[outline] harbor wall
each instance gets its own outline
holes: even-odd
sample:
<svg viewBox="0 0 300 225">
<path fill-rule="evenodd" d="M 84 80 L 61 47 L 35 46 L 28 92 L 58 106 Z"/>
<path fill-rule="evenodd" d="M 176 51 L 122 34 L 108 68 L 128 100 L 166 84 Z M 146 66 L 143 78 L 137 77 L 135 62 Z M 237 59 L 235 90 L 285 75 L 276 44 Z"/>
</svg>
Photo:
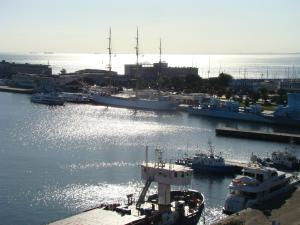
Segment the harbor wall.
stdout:
<svg viewBox="0 0 300 225">
<path fill-rule="evenodd" d="M 298 144 L 300 144 L 300 135 L 284 133 L 273 133 L 257 131 L 242 130 L 238 129 L 230 128 L 216 128 L 216 135 L 221 136 L 233 137 L 242 138 L 253 139 L 269 141 L 282 142 L 288 143 L 292 142 Z"/>
</svg>

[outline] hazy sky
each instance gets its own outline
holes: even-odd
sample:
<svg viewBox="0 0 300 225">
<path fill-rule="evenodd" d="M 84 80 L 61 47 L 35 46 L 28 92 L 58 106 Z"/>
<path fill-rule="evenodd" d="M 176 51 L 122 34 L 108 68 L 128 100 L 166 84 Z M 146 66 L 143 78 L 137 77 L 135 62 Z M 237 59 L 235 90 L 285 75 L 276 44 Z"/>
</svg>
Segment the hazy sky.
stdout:
<svg viewBox="0 0 300 225">
<path fill-rule="evenodd" d="M 163 39 L 163 53 L 231 53 L 284 52 L 300 52 L 300 0 L 147 0 L 28 0 L 0 0 L 0 52 L 18 52 L 41 51 L 66 52 L 107 52 L 107 39 L 109 26 L 112 30 L 113 48 L 114 53 L 134 53 L 136 27 L 139 26 L 141 49 L 141 53 L 158 53 L 159 37 Z"/>
</svg>

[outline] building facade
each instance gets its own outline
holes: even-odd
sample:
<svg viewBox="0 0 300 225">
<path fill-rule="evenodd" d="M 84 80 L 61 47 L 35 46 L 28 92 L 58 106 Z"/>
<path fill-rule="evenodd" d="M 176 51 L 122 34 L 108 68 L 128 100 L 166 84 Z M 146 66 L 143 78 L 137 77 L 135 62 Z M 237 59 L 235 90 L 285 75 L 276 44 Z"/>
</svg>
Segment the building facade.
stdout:
<svg viewBox="0 0 300 225">
<path fill-rule="evenodd" d="M 0 77 L 9 77 L 9 79 L 12 75 L 20 73 L 27 74 L 36 74 L 48 76 L 52 75 L 52 67 L 51 69 L 49 65 L 34 64 L 30 64 L 26 63 L 25 64 L 17 63 L 13 63 L 7 62 L 4 60 L 0 62 Z"/>
</svg>

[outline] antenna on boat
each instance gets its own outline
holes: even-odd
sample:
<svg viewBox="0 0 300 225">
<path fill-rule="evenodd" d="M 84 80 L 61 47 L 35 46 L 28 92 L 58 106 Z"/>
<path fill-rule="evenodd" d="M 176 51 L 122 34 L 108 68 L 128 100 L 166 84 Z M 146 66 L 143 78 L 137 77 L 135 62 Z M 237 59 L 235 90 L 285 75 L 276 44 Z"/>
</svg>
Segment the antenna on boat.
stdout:
<svg viewBox="0 0 300 225">
<path fill-rule="evenodd" d="M 146 166 L 147 168 L 148 166 L 148 146 L 146 146 L 145 154 Z"/>
<path fill-rule="evenodd" d="M 209 149 L 208 149 L 211 157 L 214 155 L 214 151 L 213 146 L 211 140 L 210 141 L 209 139 L 208 144 Z"/>
<path fill-rule="evenodd" d="M 112 51 L 111 44 L 111 28 L 109 28 L 109 35 L 108 39 L 109 41 L 109 45 L 107 49 L 108 49 L 109 57 L 109 65 L 108 63 L 107 67 L 109 71 L 110 74 L 111 72 L 112 67 L 111 62 Z"/>
</svg>

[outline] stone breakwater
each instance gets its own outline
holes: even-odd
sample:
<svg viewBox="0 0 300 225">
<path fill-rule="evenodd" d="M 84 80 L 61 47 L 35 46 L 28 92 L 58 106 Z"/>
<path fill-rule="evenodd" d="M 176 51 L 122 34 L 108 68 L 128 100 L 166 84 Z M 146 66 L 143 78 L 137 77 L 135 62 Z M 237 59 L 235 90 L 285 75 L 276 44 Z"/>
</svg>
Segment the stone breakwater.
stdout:
<svg viewBox="0 0 300 225">
<path fill-rule="evenodd" d="M 240 212 L 227 217 L 218 222 L 217 222 L 212 225 L 271 225 L 275 224 L 286 225 L 300 225 L 300 189 L 298 188 L 291 193 L 286 194 L 275 199 L 270 200 L 270 201 L 260 207 L 260 209 L 247 209 Z M 272 208 L 269 207 L 272 206 Z"/>
</svg>

